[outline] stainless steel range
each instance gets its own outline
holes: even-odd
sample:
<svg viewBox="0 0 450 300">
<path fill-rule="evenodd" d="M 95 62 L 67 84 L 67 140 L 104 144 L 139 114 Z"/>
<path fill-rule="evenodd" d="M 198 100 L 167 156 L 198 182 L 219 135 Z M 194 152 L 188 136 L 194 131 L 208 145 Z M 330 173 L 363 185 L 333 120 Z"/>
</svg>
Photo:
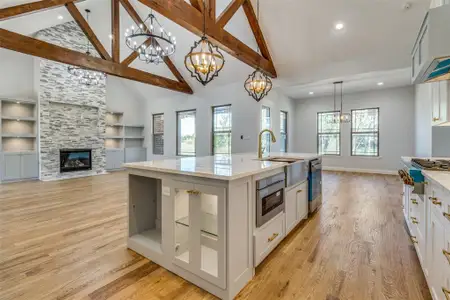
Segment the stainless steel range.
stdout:
<svg viewBox="0 0 450 300">
<path fill-rule="evenodd" d="M 411 161 L 412 166 L 418 169 L 426 170 L 441 171 L 450 171 L 450 160 L 439 159 L 433 160 L 430 159 L 412 158 Z"/>
</svg>

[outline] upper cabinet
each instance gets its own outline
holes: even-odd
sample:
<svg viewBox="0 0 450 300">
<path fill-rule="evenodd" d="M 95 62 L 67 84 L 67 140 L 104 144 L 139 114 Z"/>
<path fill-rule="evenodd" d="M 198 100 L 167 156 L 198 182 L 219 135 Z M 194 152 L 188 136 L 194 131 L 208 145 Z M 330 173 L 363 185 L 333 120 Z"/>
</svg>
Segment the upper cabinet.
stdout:
<svg viewBox="0 0 450 300">
<path fill-rule="evenodd" d="M 432 106 L 432 122 L 433 126 L 444 125 L 450 125 L 450 81 L 442 81 L 438 82 L 434 82 L 430 83 L 430 95 Z"/>
<path fill-rule="evenodd" d="M 438 7 L 429 10 L 425 17 L 413 47 L 412 53 L 412 82 L 415 84 L 444 80 L 450 80 L 450 38 L 450 22 L 447 21 L 450 19 L 450 5 L 444 5 L 446 0 L 438 0 L 435 5 L 431 4 Z"/>
</svg>

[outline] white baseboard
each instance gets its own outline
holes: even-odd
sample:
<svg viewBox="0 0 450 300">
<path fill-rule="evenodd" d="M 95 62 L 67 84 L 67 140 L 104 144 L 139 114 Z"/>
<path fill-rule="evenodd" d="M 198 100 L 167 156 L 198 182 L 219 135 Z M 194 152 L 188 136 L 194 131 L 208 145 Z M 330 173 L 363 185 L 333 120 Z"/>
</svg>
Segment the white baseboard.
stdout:
<svg viewBox="0 0 450 300">
<path fill-rule="evenodd" d="M 352 172 L 361 173 L 377 174 L 390 175 L 396 175 L 398 174 L 397 171 L 391 170 L 387 170 L 367 169 L 350 168 L 336 167 L 328 167 L 324 166 L 323 165 L 322 170 L 329 171 Z"/>
</svg>

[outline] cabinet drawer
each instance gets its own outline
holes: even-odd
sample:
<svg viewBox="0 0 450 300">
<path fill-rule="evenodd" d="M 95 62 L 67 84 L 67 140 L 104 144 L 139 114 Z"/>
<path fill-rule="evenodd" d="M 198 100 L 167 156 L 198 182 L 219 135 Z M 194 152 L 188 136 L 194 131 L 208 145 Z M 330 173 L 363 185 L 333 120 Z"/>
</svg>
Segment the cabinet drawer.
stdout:
<svg viewBox="0 0 450 300">
<path fill-rule="evenodd" d="M 254 260 L 255 266 L 259 265 L 264 259 L 280 242 L 284 238 L 285 234 L 284 230 L 285 214 L 281 213 L 267 224 L 260 228 L 255 231 L 254 240 Z"/>
</svg>

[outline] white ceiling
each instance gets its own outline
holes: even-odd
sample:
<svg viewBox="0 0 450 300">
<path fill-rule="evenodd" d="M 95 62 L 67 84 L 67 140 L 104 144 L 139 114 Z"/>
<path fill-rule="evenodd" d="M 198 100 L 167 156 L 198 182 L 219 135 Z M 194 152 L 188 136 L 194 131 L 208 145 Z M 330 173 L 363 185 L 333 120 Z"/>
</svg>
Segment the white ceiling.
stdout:
<svg viewBox="0 0 450 300">
<path fill-rule="evenodd" d="M 430 0 L 410 0 L 411 8 L 404 10 L 405 0 L 261 0 L 261 26 L 272 54 L 279 77 L 274 84 L 292 98 L 306 98 L 310 89 L 316 88 L 315 96 L 332 88 L 332 81 L 337 78 L 349 81 L 348 88 L 357 90 L 373 88 L 373 82 L 384 81 L 384 87 L 405 85 L 409 79 L 408 69 L 410 62 L 409 52 L 421 22 L 429 5 Z M 66 9 L 58 8 L 0 22 L 0 27 L 29 36 L 39 30 L 72 20 Z M 86 0 L 77 3 L 79 10 L 92 9 L 91 26 L 107 50 L 110 50 L 110 0 Z M 205 89 L 190 77 L 184 66 L 184 57 L 197 37 L 169 20 L 159 16 L 160 22 L 177 37 L 177 51 L 172 58 L 175 64 L 195 91 Z M 253 69 L 225 53 L 226 64 L 218 78 L 209 84 L 206 88 L 244 80 Z M 256 44 L 242 8 L 241 8 L 226 27 L 229 32 L 251 47 L 256 50 Z M 174 78 L 165 65 L 153 66 L 136 61 L 131 65 L 136 68 L 167 77 Z M 141 90 L 142 95 L 165 93 L 162 89 L 138 83 L 129 83 Z M 122 36 L 125 29 L 134 23 L 121 7 L 121 24 Z M 149 12 L 148 8 L 137 0 L 130 0 L 143 19 Z M 0 8 L 31 2 L 36 0 L 3 0 L 0 4 Z M 217 16 L 227 6 L 230 0 L 217 0 Z M 341 31 L 334 30 L 335 22 L 344 22 L 345 28 Z M 121 57 L 125 58 L 130 52 L 122 42 Z M 60 14 L 65 18 L 61 21 L 57 18 Z M 256 9 L 256 0 L 252 0 L 254 4 Z"/>
</svg>

